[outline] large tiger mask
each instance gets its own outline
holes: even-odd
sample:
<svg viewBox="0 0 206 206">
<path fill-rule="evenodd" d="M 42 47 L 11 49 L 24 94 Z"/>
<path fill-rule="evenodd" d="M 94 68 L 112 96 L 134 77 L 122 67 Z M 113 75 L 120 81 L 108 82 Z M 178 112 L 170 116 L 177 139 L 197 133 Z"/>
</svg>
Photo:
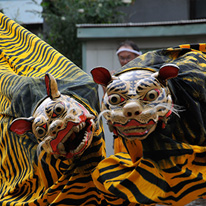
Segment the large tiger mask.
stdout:
<svg viewBox="0 0 206 206">
<path fill-rule="evenodd" d="M 161 122 L 163 128 L 164 127 L 170 114 L 175 111 L 171 96 L 170 91 L 167 85 L 167 80 L 176 77 L 178 74 L 179 69 L 176 65 L 168 64 L 163 66 L 162 66 L 158 72 L 153 72 L 149 70 L 145 70 L 134 68 L 122 72 L 114 76 L 111 76 L 109 71 L 102 67 L 97 67 L 91 71 L 94 81 L 104 87 L 105 93 L 102 103 L 102 112 L 109 125 L 110 130 L 116 135 L 129 140 L 137 139 L 142 140 L 144 139 L 156 129 L 158 123 Z"/>
<path fill-rule="evenodd" d="M 57 158 L 60 156 L 66 157 L 67 159 L 80 156 L 89 146 L 91 142 L 93 137 L 94 125 L 93 121 L 94 117 L 85 107 L 74 99 L 66 95 L 62 95 L 58 90 L 57 82 L 52 75 L 46 73 L 45 78 L 45 82 L 48 96 L 39 103 L 36 107 L 32 116 L 28 118 L 23 117 L 15 119 L 10 126 L 10 130 L 20 135 L 21 135 L 27 132 L 32 132 L 36 138 L 39 145 L 43 147 L 46 152 L 51 153 Z"/>
</svg>

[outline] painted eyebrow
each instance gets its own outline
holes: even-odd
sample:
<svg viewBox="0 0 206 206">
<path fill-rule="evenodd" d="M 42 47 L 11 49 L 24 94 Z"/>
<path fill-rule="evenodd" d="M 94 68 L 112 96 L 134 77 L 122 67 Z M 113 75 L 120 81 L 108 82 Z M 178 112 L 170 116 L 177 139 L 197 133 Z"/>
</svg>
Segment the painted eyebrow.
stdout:
<svg viewBox="0 0 206 206">
<path fill-rule="evenodd" d="M 152 79 L 154 80 L 148 78 L 147 80 L 148 84 L 146 84 L 144 80 L 144 82 L 139 82 L 137 84 L 139 83 L 139 86 L 138 84 L 136 90 L 137 94 L 141 97 L 140 98 L 144 97 L 145 94 L 151 86 L 157 87 L 158 85 L 158 81 L 156 79 Z"/>
<path fill-rule="evenodd" d="M 119 80 L 115 82 L 110 84 L 108 88 L 107 89 L 107 93 L 114 92 L 118 92 L 123 94 L 124 92 L 125 94 L 126 86 L 126 85 L 123 81 Z M 124 91 L 122 91 L 123 88 Z"/>
<path fill-rule="evenodd" d="M 137 82 L 137 89 L 140 90 L 144 90 L 146 88 L 151 87 L 151 85 L 154 86 L 158 86 L 158 81 L 155 79 L 145 78 L 144 81 Z"/>
</svg>

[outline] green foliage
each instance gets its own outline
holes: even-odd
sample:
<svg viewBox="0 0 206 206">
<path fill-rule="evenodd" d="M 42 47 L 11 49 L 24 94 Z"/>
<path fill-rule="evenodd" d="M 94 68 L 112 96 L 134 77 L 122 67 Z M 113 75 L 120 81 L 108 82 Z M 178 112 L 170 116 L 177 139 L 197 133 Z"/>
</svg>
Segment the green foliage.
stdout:
<svg viewBox="0 0 206 206">
<path fill-rule="evenodd" d="M 76 24 L 92 23 L 96 24 L 103 23 L 118 23 L 123 21 L 123 13 L 118 11 L 119 7 L 128 5 L 119 0 L 43 0 L 41 4 L 43 8 L 42 16 L 43 16 L 45 23 L 45 32 L 44 37 L 47 42 L 57 50 L 68 58 L 80 67 L 81 67 L 82 54 L 81 50 L 82 46 L 81 41 L 77 39 L 77 31 Z"/>
</svg>

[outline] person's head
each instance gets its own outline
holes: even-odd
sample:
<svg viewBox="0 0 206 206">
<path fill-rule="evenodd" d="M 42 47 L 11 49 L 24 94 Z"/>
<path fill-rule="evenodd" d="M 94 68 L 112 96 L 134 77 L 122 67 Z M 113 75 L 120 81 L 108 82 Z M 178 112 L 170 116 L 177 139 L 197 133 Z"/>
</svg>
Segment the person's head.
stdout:
<svg viewBox="0 0 206 206">
<path fill-rule="evenodd" d="M 121 65 L 122 66 L 123 66 L 138 56 L 142 54 L 139 50 L 138 46 L 132 41 L 128 40 L 127 40 L 123 42 L 118 46 L 116 54 L 117 54 L 119 61 Z"/>
</svg>

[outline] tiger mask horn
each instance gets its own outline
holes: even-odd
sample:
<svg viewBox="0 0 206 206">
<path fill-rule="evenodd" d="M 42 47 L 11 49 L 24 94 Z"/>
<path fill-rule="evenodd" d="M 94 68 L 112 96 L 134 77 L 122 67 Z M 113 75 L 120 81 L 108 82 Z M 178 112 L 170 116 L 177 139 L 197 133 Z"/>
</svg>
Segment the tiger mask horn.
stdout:
<svg viewBox="0 0 206 206">
<path fill-rule="evenodd" d="M 58 90 L 58 86 L 56 81 L 52 75 L 48 73 L 45 76 L 45 81 L 47 93 L 47 94 L 53 101 L 56 98 L 60 97 L 61 95 L 59 91 Z"/>
</svg>

